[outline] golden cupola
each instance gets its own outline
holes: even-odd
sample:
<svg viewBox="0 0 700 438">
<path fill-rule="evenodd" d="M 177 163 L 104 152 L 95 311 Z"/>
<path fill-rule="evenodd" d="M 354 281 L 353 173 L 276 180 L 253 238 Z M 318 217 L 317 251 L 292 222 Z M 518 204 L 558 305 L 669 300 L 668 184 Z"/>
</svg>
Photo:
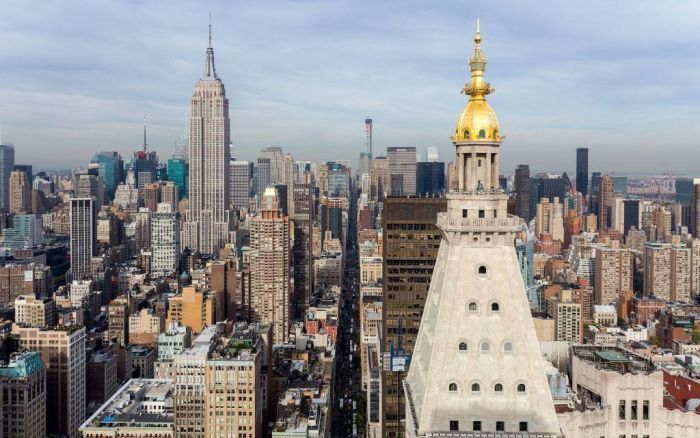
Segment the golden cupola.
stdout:
<svg viewBox="0 0 700 438">
<path fill-rule="evenodd" d="M 479 26 L 479 21 L 477 21 L 477 29 L 475 37 L 475 49 L 469 60 L 471 75 L 471 81 L 465 85 L 461 92 L 470 96 L 469 101 L 457 121 L 455 134 L 453 140 L 460 143 L 474 141 L 500 142 L 502 138 L 500 134 L 498 121 L 495 113 L 486 100 L 485 96 L 495 91 L 484 78 L 484 74 L 487 60 L 480 47 L 481 37 Z"/>
</svg>

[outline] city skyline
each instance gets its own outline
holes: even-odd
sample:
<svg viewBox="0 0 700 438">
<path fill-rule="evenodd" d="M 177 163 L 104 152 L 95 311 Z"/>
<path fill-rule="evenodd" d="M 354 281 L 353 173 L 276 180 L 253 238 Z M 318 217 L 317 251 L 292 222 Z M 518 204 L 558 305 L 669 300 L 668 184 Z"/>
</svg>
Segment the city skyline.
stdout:
<svg viewBox="0 0 700 438">
<path fill-rule="evenodd" d="M 462 87 L 468 52 L 464 48 L 477 15 L 492 37 L 484 47 L 499 54 L 489 66 L 489 75 L 502 92 L 493 97 L 508 137 L 506 158 L 500 167 L 509 174 L 520 161 L 529 163 L 532 169 L 573 170 L 576 146 L 590 147 L 590 169 L 645 172 L 660 171 L 690 172 L 697 165 L 680 157 L 692 153 L 698 109 L 692 105 L 700 90 L 692 79 L 697 61 L 686 54 L 700 38 L 691 25 L 697 5 L 677 4 L 670 6 L 628 2 L 606 6 L 606 15 L 587 4 L 572 8 L 552 3 L 535 8 L 518 3 L 473 9 L 469 14 L 454 14 L 455 3 L 399 8 L 383 5 L 357 9 L 356 4 L 272 3 L 277 13 L 244 3 L 232 5 L 212 1 L 214 40 L 221 77 L 229 86 L 234 156 L 252 160 L 265 145 L 280 145 L 298 157 L 355 159 L 364 146 L 363 120 L 368 113 L 375 121 L 374 140 L 376 155 L 392 146 L 438 147 L 442 161 L 450 161 L 450 117 L 465 101 L 454 92 Z M 171 11 L 158 2 L 143 4 L 97 4 L 82 8 L 61 5 L 62 10 L 76 9 L 61 20 L 50 20 L 58 12 L 53 5 L 31 11 L 8 5 L 0 46 L 0 59 L 6 67 L 0 74 L 0 122 L 4 140 L 15 143 L 18 162 L 32 160 L 38 168 L 72 167 L 86 163 L 92 149 L 116 150 L 126 157 L 140 144 L 142 113 L 148 114 L 150 141 L 163 159 L 173 154 L 177 137 L 186 134 L 188 89 L 201 74 L 201 48 L 206 42 L 207 11 L 194 4 Z M 672 80 L 658 82 L 659 69 Z M 657 135 L 663 126 L 669 129 L 668 135 Z M 545 19 L 538 16 L 543 9 L 549 11 Z M 270 129 L 269 119 L 279 124 Z"/>
</svg>

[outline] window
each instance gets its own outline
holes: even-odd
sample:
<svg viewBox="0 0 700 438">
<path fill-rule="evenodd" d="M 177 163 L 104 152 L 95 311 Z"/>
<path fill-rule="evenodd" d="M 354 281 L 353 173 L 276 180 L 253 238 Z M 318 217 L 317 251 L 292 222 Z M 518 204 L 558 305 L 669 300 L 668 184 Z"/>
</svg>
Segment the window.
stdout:
<svg viewBox="0 0 700 438">
<path fill-rule="evenodd" d="M 473 421 L 473 431 L 481 431 L 482 429 L 481 425 L 481 421 Z"/>
<path fill-rule="evenodd" d="M 519 431 L 523 432 L 527 432 L 528 430 L 528 423 L 526 422 L 519 422 Z"/>
<path fill-rule="evenodd" d="M 478 310 L 477 305 L 478 304 L 474 302 L 470 302 L 472 303 L 469 303 L 468 308 L 470 312 L 476 312 Z"/>
<path fill-rule="evenodd" d="M 450 383 L 448 387 L 448 390 L 451 392 L 456 392 L 458 388 L 456 383 Z"/>
<path fill-rule="evenodd" d="M 495 302 L 491 304 L 491 311 L 494 312 L 499 312 L 500 308 L 498 303 Z"/>
<path fill-rule="evenodd" d="M 459 429 L 459 422 L 455 420 L 450 420 L 449 424 L 450 430 L 451 431 L 458 431 Z"/>
<path fill-rule="evenodd" d="M 471 386 L 471 392 L 475 393 L 479 393 L 480 391 L 480 387 L 479 383 L 473 383 Z"/>
<path fill-rule="evenodd" d="M 493 212 L 493 218 L 497 218 L 497 209 L 494 209 Z"/>
<path fill-rule="evenodd" d="M 620 420 L 625 420 L 626 418 L 626 404 L 625 400 L 620 400 L 619 403 L 618 416 Z"/>
<path fill-rule="evenodd" d="M 632 400 L 631 403 L 630 419 L 633 420 L 637 420 L 638 418 L 637 412 L 638 404 L 637 400 Z"/>
<path fill-rule="evenodd" d="M 486 134 L 484 130 L 483 129 L 479 131 L 478 135 L 479 139 L 484 139 Z"/>
<path fill-rule="evenodd" d="M 496 383 L 494 386 L 494 392 L 501 393 L 503 392 L 503 385 L 500 383 Z"/>
<path fill-rule="evenodd" d="M 649 420 L 649 402 L 648 400 L 644 400 L 643 403 L 643 411 L 642 416 L 643 420 Z"/>
<path fill-rule="evenodd" d="M 468 130 L 464 130 L 464 136 L 465 138 L 469 138 L 470 134 L 469 130 L 467 129 Z"/>
<path fill-rule="evenodd" d="M 482 265 L 483 266 L 479 266 L 478 270 L 478 274 L 481 275 L 485 275 L 487 274 L 487 270 L 486 266 Z"/>
<path fill-rule="evenodd" d="M 465 342 L 460 342 L 459 345 L 458 349 L 463 352 L 467 351 L 467 343 Z"/>
<path fill-rule="evenodd" d="M 478 161 L 478 167 L 481 167 L 482 166 L 482 162 L 480 158 Z"/>
<path fill-rule="evenodd" d="M 511 342 L 505 342 L 503 346 L 503 350 L 504 354 L 512 354 L 513 351 L 513 347 Z"/>
<path fill-rule="evenodd" d="M 526 388 L 525 384 L 521 383 L 517 385 L 517 392 L 522 394 L 526 392 Z"/>
<path fill-rule="evenodd" d="M 479 210 L 478 211 L 478 217 L 481 218 L 485 218 L 485 210 L 481 209 Z"/>
<path fill-rule="evenodd" d="M 496 431 L 505 431 L 505 422 L 503 421 L 497 421 L 496 424 Z"/>
<path fill-rule="evenodd" d="M 468 216 L 468 211 L 467 209 L 463 209 L 462 212 L 462 216 L 463 218 L 467 218 Z"/>
<path fill-rule="evenodd" d="M 481 353 L 484 354 L 488 354 L 490 351 L 490 346 L 488 342 L 489 341 L 485 341 L 481 343 Z"/>
</svg>

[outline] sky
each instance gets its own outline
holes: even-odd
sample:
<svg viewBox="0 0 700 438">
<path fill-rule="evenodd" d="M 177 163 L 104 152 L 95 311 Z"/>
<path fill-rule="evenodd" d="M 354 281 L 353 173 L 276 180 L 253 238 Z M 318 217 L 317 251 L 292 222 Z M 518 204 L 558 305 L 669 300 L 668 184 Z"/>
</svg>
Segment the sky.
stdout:
<svg viewBox="0 0 700 438">
<path fill-rule="evenodd" d="M 501 171 L 508 174 L 519 163 L 529 163 L 532 170 L 574 170 L 576 146 L 590 147 L 590 171 L 700 173 L 700 2 L 684 1 L 381 1 L 55 1 L 5 0 L 0 3 L 0 123 L 3 141 L 15 144 L 17 163 L 32 163 L 36 169 L 84 167 L 97 150 L 117 150 L 126 160 L 141 145 L 144 114 L 148 122 L 148 142 L 163 160 L 174 154 L 176 139 L 186 133 L 189 101 L 195 81 L 202 76 L 210 11 L 217 71 L 229 97 L 233 155 L 240 159 L 254 159 L 263 147 L 276 144 L 300 160 L 355 159 L 364 148 L 364 118 L 374 118 L 374 155 L 382 154 L 387 146 L 414 146 L 425 156 L 425 147 L 437 147 L 442 161 L 450 161 L 455 153 L 449 138 L 467 98 L 459 93 L 469 76 L 467 59 L 472 50 L 476 18 L 481 18 L 482 47 L 488 58 L 487 79 L 497 91 L 489 97 L 506 138 L 501 151 Z"/>
</svg>

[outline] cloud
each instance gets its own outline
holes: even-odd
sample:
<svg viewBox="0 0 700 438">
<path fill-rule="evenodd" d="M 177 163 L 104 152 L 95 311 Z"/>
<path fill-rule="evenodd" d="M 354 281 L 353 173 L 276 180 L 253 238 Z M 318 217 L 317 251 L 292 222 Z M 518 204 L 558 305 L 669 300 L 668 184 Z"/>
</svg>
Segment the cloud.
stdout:
<svg viewBox="0 0 700 438">
<path fill-rule="evenodd" d="M 572 169 L 577 145 L 591 147 L 591 167 L 605 171 L 693 171 L 700 166 L 690 159 L 697 144 L 700 88 L 696 80 L 700 62 L 696 56 L 700 33 L 694 21 L 700 11 L 698 3 L 513 1 L 495 2 L 346 1 L 182 2 L 80 2 L 71 0 L 63 2 L 39 2 L 29 9 L 23 1 L 3 5 L 0 23 L 0 114 L 4 137 L 15 142 L 18 161 L 31 161 L 36 167 L 83 166 L 97 150 L 118 150 L 126 159 L 141 141 L 141 118 L 148 115 L 150 141 L 164 160 L 174 151 L 173 143 L 186 127 L 189 98 L 194 81 L 201 76 L 208 12 L 212 9 L 217 71 L 225 84 L 230 103 L 234 155 L 244 159 L 254 158 L 262 147 L 274 143 L 303 160 L 355 159 L 364 145 L 363 119 L 370 114 L 375 121 L 375 151 L 394 145 L 435 146 L 448 162 L 454 153 L 448 138 L 466 98 L 458 93 L 468 76 L 466 58 L 471 50 L 475 18 L 481 16 L 484 45 L 489 61 L 487 76 L 498 92 L 489 97 L 507 136 L 501 165 L 506 172 L 522 161 L 537 170 Z"/>
</svg>

